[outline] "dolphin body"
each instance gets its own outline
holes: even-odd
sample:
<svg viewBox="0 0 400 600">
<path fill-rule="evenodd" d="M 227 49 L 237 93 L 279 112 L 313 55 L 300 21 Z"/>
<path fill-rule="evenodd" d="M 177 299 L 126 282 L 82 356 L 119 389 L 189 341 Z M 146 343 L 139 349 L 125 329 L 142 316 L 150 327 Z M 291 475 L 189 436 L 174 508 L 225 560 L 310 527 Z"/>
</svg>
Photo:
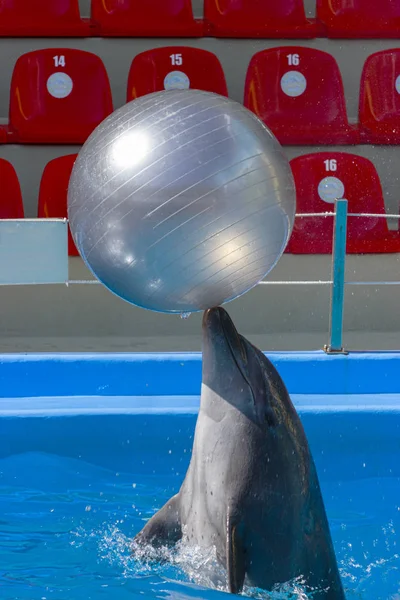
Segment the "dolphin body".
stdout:
<svg viewBox="0 0 400 600">
<path fill-rule="evenodd" d="M 183 538 L 190 545 L 208 548 L 215 547 L 218 560 L 226 570 L 229 591 L 238 594 L 245 583 L 269 591 L 276 585 L 300 577 L 312 591 L 313 600 L 341 600 L 345 598 L 315 466 L 310 451 L 303 427 L 283 382 L 274 366 L 259 350 L 238 333 L 226 311 L 220 307 L 205 311 L 203 321 L 203 371 L 200 409 L 196 426 L 191 461 L 179 493 L 170 499 L 147 523 L 135 539 L 137 543 L 149 543 L 155 545 L 172 544 Z"/>
</svg>

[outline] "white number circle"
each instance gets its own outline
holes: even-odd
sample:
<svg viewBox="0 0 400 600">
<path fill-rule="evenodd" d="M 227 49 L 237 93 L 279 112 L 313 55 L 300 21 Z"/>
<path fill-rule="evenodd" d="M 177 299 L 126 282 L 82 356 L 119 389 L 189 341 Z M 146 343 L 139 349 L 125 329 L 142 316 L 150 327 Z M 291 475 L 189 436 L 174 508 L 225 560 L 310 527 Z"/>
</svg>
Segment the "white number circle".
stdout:
<svg viewBox="0 0 400 600">
<path fill-rule="evenodd" d="M 165 76 L 164 83 L 164 90 L 185 90 L 190 88 L 190 81 L 187 75 L 180 71 L 172 71 Z"/>
<path fill-rule="evenodd" d="M 344 195 L 345 188 L 341 180 L 335 177 L 329 176 L 321 180 L 318 186 L 318 192 L 320 199 L 324 201 L 329 203 L 333 203 L 337 199 L 343 199 Z"/>
<path fill-rule="evenodd" d="M 73 82 L 70 76 L 63 72 L 55 72 L 48 78 L 47 83 L 47 89 L 50 95 L 56 98 L 60 99 L 65 98 L 69 96 L 73 88 Z"/>
<path fill-rule="evenodd" d="M 395 88 L 398 94 L 400 94 L 400 75 L 398 76 L 397 77 L 395 81 Z"/>
<path fill-rule="evenodd" d="M 288 71 L 282 76 L 280 84 L 283 92 L 288 96 L 293 97 L 297 97 L 303 94 L 306 89 L 307 85 L 307 81 L 303 74 L 297 71 Z"/>
</svg>

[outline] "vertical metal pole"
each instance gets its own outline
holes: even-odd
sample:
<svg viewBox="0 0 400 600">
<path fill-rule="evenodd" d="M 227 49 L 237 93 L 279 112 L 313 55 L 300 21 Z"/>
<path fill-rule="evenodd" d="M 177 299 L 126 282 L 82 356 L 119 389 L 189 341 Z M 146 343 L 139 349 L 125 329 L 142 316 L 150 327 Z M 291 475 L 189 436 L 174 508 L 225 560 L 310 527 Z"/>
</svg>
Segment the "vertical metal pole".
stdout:
<svg viewBox="0 0 400 600">
<path fill-rule="evenodd" d="M 344 289 L 345 285 L 346 235 L 347 237 L 347 223 L 348 201 L 344 199 L 335 200 L 334 234 L 333 239 L 332 268 L 332 280 L 330 316 L 330 343 L 325 349 L 327 352 L 338 353 L 344 352 L 342 340 L 343 336 Z"/>
</svg>

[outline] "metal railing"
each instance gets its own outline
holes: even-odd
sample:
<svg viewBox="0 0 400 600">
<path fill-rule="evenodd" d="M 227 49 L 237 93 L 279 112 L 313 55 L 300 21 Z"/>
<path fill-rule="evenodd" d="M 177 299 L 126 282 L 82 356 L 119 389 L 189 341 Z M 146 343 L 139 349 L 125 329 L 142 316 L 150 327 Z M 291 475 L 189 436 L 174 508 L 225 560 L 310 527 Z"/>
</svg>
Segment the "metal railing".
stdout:
<svg viewBox="0 0 400 600">
<path fill-rule="evenodd" d="M 336 200 L 335 208 L 333 246 L 332 263 L 332 282 L 330 317 L 330 342 L 326 349 L 329 352 L 343 352 L 343 343 L 342 345 L 343 331 L 344 297 L 345 277 L 346 244 L 347 230 L 347 213 L 348 203 L 346 199 Z"/>
<path fill-rule="evenodd" d="M 296 218 L 313 217 L 334 217 L 334 224 L 332 258 L 332 280 L 296 281 L 262 281 L 259 285 L 314 285 L 331 286 L 331 290 L 329 338 L 329 343 L 323 347 L 327 353 L 344 353 L 343 340 L 344 295 L 345 285 L 369 286 L 388 285 L 400 286 L 400 280 L 396 281 L 345 281 L 347 222 L 348 217 L 380 218 L 400 220 L 400 215 L 390 214 L 356 213 L 348 213 L 348 200 L 338 198 L 335 202 L 335 211 L 323 213 L 306 213 L 296 214 Z"/>
</svg>

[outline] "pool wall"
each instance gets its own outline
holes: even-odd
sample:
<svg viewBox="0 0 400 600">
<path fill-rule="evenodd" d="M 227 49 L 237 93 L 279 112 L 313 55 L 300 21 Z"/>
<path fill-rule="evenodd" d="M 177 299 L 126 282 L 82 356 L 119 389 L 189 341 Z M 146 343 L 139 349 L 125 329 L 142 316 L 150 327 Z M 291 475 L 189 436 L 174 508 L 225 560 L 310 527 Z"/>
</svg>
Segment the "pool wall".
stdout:
<svg viewBox="0 0 400 600">
<path fill-rule="evenodd" d="M 163 396 L 199 395 L 201 379 L 201 353 L 74 354 L 12 354 L 0 355 L 0 397 L 7 398 L 62 396 Z M 309 352 L 272 352 L 267 354 L 282 376 L 291 394 L 400 394 L 400 352 L 356 352 L 345 355 L 328 355 L 321 351 Z"/>
</svg>

